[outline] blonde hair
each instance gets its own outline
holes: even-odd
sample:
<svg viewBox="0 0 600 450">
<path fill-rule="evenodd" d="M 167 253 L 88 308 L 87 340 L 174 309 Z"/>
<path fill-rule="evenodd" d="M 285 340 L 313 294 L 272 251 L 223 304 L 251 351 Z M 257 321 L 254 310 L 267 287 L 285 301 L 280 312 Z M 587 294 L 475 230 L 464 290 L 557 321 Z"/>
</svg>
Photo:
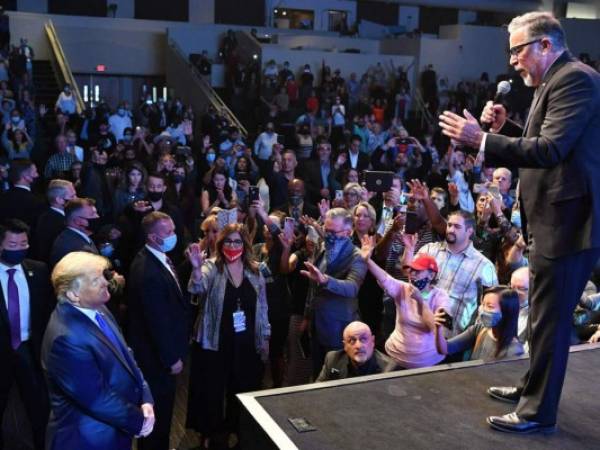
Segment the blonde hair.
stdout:
<svg viewBox="0 0 600 450">
<path fill-rule="evenodd" d="M 54 268 L 51 275 L 51 281 L 56 295 L 59 302 L 65 302 L 70 301 L 66 294 L 69 290 L 78 289 L 82 278 L 88 274 L 91 269 L 96 268 L 101 268 L 103 270 L 109 267 L 109 262 L 105 257 L 87 252 L 70 252 L 59 261 Z"/>
</svg>

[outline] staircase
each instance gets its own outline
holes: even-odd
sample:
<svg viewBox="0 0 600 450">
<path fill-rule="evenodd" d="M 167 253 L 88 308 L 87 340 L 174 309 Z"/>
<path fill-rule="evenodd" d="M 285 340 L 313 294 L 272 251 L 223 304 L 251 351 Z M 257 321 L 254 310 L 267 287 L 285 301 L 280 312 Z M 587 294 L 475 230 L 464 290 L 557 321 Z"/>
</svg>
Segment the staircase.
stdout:
<svg viewBox="0 0 600 450">
<path fill-rule="evenodd" d="M 59 85 L 54 70 L 50 61 L 44 60 L 33 60 L 33 81 L 36 93 L 35 98 L 36 108 L 43 104 L 47 109 L 47 114 L 51 119 L 54 115 L 54 106 L 62 88 Z"/>
</svg>

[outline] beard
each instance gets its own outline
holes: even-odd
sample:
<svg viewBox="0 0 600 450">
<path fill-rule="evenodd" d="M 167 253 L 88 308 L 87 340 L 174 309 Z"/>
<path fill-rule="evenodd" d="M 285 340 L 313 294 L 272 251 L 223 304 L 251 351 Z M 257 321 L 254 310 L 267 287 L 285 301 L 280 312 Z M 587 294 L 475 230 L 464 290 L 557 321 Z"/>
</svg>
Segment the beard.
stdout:
<svg viewBox="0 0 600 450">
<path fill-rule="evenodd" d="M 451 244 L 455 243 L 457 239 L 456 240 L 456 235 L 453 233 L 447 233 L 446 236 L 446 242 Z"/>
</svg>

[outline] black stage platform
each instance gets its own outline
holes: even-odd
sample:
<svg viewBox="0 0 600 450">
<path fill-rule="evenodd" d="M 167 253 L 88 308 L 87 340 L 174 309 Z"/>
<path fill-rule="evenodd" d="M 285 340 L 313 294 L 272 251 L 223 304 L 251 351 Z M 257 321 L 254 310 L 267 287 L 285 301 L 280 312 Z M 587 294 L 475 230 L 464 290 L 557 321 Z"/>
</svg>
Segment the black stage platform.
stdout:
<svg viewBox="0 0 600 450">
<path fill-rule="evenodd" d="M 469 362 L 360 378 L 242 394 L 238 396 L 244 406 L 242 422 L 242 448 L 266 450 L 272 448 L 309 450 L 396 449 L 559 449 L 600 449 L 600 344 L 572 347 L 559 414 L 558 431 L 551 435 L 516 436 L 491 430 L 485 421 L 486 416 L 503 414 L 511 411 L 513 406 L 490 398 L 484 393 L 489 385 L 509 385 L 525 372 L 528 362 L 525 358 L 489 364 Z M 291 417 L 304 417 L 318 430 L 298 434 L 287 420 Z"/>
</svg>

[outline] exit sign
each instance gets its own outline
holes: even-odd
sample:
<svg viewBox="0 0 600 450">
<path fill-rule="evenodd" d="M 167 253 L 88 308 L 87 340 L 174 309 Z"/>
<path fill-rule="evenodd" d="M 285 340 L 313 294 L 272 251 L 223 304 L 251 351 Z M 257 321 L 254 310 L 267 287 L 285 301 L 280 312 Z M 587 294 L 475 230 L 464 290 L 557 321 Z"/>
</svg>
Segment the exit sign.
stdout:
<svg viewBox="0 0 600 450">
<path fill-rule="evenodd" d="M 104 64 L 100 64 L 96 66 L 96 71 L 99 72 L 105 72 L 106 70 L 106 66 Z"/>
</svg>

